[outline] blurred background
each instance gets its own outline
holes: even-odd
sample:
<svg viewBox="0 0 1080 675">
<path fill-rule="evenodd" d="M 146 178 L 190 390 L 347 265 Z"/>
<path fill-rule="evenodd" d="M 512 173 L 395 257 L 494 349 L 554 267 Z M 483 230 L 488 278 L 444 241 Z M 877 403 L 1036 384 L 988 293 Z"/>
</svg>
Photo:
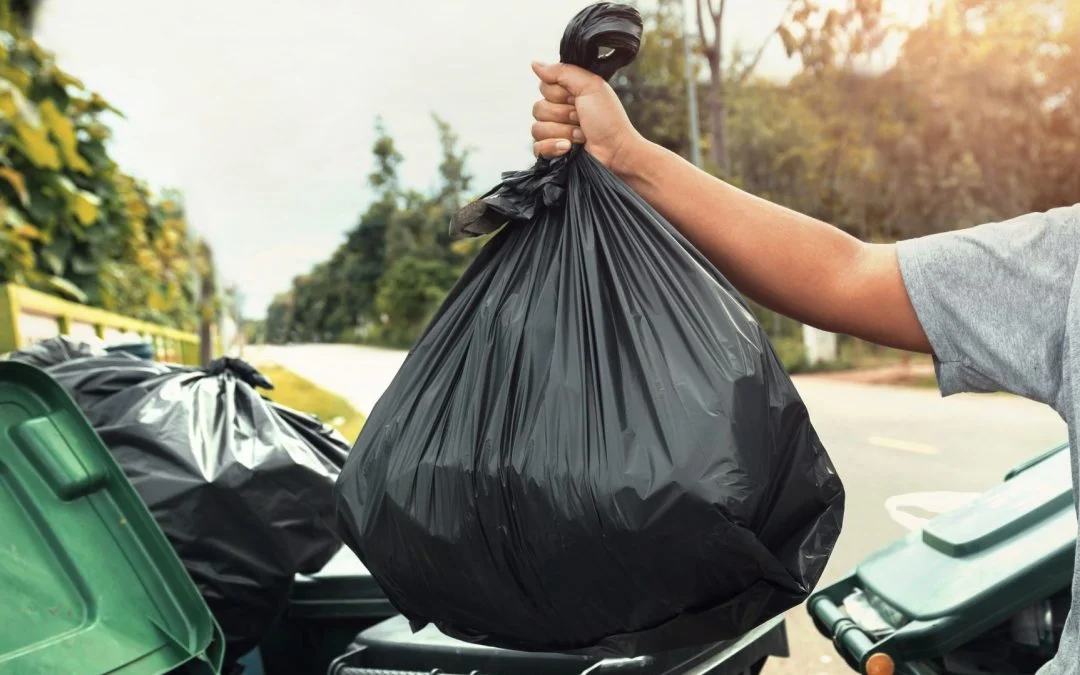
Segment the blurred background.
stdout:
<svg viewBox="0 0 1080 675">
<path fill-rule="evenodd" d="M 255 1 L 0 0 L 0 205 L 4 215 L 0 231 L 0 339 L 8 349 L 60 332 L 114 336 L 127 331 L 155 341 L 166 360 L 200 361 L 217 352 L 239 353 L 303 378 L 295 405 L 327 415 L 313 389 L 326 392 L 335 422 L 353 436 L 408 349 L 477 250 L 478 243 L 449 241 L 449 214 L 531 159 L 530 110 L 538 94 L 530 60 L 554 61 L 564 25 L 587 2 L 309 0 L 305 3 Z M 642 0 L 647 32 L 640 57 L 612 81 L 640 132 L 726 180 L 872 241 L 894 241 L 1080 202 L 1080 0 Z M 820 432 L 850 488 L 847 532 L 830 568 L 833 575 L 929 515 L 995 483 L 1008 466 L 1065 437 L 1054 413 L 1011 397 L 935 399 L 930 362 L 813 330 L 756 307 L 787 367 L 795 374 Z M 794 659 L 769 666 L 769 672 L 844 672 L 798 611 L 791 616 Z"/>
<path fill-rule="evenodd" d="M 529 109 L 537 94 L 529 60 L 553 60 L 565 20 L 586 2 L 554 0 L 530 7 L 493 0 L 382 3 L 323 0 L 300 7 L 252 0 L 148 3 L 131 0 L 7 0 L 21 36 L 35 39 L 25 54 L 12 42 L 4 55 L 9 97 L 20 116 L 44 118 L 37 150 L 12 123 L 3 193 L 7 224 L 0 263 L 5 279 L 158 322 L 194 329 L 198 310 L 241 324 L 247 342 L 357 342 L 407 347 L 476 250 L 445 238 L 447 215 L 494 183 L 500 172 L 529 164 Z M 1080 177 L 1074 169 L 1080 131 L 1075 92 L 1077 3 L 1070 0 L 768 0 L 662 0 L 639 3 L 648 23 L 642 55 L 613 82 L 642 133 L 747 190 L 828 221 L 864 239 L 888 241 L 989 221 L 1077 201 Z M 801 326 L 760 312 L 791 369 L 851 366 L 869 351 L 842 341 L 836 350 L 808 359 Z M 190 280 L 207 277 L 208 298 Z"/>
</svg>

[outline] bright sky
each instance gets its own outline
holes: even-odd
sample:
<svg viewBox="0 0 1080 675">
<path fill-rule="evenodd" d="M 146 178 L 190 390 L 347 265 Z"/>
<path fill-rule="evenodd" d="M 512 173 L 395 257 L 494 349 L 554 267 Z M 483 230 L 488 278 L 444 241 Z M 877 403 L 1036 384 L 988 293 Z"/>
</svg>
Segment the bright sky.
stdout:
<svg viewBox="0 0 1080 675">
<path fill-rule="evenodd" d="M 287 288 L 291 278 L 329 256 L 371 198 L 365 180 L 370 170 L 374 120 L 380 114 L 405 157 L 404 184 L 422 190 L 434 184 L 439 153 L 431 113 L 445 117 L 473 151 L 470 163 L 478 193 L 493 185 L 501 171 L 522 168 L 531 163 L 529 131 L 531 103 L 539 96 L 528 64 L 532 60 L 556 61 L 560 36 L 568 20 L 589 1 L 575 0 L 524 2 L 517 0 L 315 0 L 284 2 L 277 0 L 186 0 L 182 2 L 45 0 L 35 31 L 41 44 L 57 53 L 61 65 L 122 110 L 128 121 L 115 120 L 113 153 L 126 170 L 158 187 L 179 187 L 186 195 L 190 223 L 212 243 L 222 276 L 242 286 L 248 316 L 261 316 L 273 295 Z M 729 39 L 754 46 L 776 25 L 784 4 L 781 0 L 730 0 Z M 784 78 L 793 69 L 776 40 L 762 61 L 762 73 Z M 905 15 L 926 0 L 892 0 Z"/>
</svg>

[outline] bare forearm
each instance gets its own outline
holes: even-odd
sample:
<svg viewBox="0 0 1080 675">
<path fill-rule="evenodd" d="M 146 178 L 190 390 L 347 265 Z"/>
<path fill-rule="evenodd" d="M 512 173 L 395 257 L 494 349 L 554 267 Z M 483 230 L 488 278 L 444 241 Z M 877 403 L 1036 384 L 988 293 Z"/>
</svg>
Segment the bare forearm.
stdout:
<svg viewBox="0 0 1080 675">
<path fill-rule="evenodd" d="M 701 171 L 667 150 L 644 142 L 636 147 L 617 170 L 627 183 L 686 236 L 706 256 L 744 293 L 771 309 L 817 327 L 907 349 L 929 351 L 929 346 L 906 294 L 893 247 L 866 244 L 827 224 L 748 194 Z"/>
</svg>

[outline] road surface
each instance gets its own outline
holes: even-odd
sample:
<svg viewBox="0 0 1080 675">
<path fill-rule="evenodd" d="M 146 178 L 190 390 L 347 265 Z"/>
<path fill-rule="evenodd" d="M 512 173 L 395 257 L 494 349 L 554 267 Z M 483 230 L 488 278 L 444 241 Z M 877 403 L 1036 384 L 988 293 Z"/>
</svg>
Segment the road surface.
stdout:
<svg viewBox="0 0 1080 675">
<path fill-rule="evenodd" d="M 1065 425 L 1049 408 L 1010 396 L 998 395 L 964 395 L 942 400 L 936 391 L 855 384 L 810 376 L 795 378 L 815 425 L 848 490 L 844 532 L 826 572 L 825 582 L 850 570 L 863 556 L 896 538 L 926 518 L 1000 482 L 1008 468 L 1066 439 Z M 367 413 L 404 359 L 404 353 L 363 347 L 318 345 L 263 349 L 252 358 L 268 358 L 349 399 L 355 407 Z M 765 670 L 766 675 L 850 674 L 829 644 L 817 635 L 802 607 L 789 613 L 788 628 L 793 658 L 773 661 Z"/>
</svg>

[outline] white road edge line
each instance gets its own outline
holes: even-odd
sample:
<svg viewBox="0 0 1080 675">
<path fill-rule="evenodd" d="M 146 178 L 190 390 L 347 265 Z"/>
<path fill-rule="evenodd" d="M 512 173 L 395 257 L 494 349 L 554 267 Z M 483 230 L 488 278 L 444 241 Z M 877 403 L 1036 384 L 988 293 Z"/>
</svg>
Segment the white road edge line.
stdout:
<svg viewBox="0 0 1080 675">
<path fill-rule="evenodd" d="M 867 439 L 868 443 L 879 447 L 924 455 L 936 455 L 940 454 L 939 448 L 929 445 L 920 443 L 877 436 L 873 436 Z"/>
</svg>

